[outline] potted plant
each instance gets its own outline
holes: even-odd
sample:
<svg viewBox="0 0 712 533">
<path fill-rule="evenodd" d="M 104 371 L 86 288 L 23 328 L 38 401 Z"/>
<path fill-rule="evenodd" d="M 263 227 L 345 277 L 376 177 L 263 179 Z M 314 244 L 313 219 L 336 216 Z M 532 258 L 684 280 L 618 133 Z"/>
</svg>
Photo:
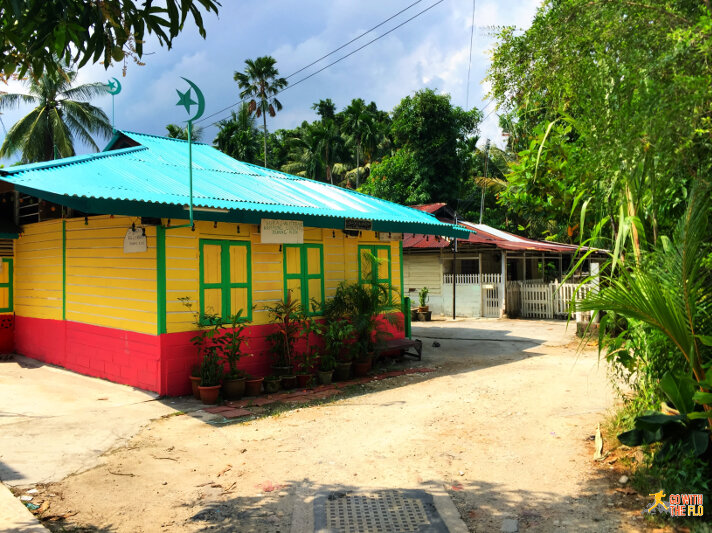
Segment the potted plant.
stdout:
<svg viewBox="0 0 712 533">
<path fill-rule="evenodd" d="M 217 351 L 217 347 L 213 345 L 208 347 L 204 353 L 203 360 L 200 367 L 201 379 L 199 387 L 200 397 L 201 401 L 206 404 L 213 404 L 217 403 L 218 398 L 221 386 L 221 380 L 223 373 L 223 366 Z"/>
<path fill-rule="evenodd" d="M 215 392 L 215 402 L 219 393 L 221 372 L 216 382 L 206 386 L 206 380 L 212 382 L 215 373 L 212 369 L 213 360 L 220 364 L 218 353 L 220 344 L 220 333 L 223 326 L 221 318 L 216 314 L 204 314 L 194 313 L 194 322 L 198 330 L 197 334 L 191 338 L 191 343 L 196 347 L 201 363 L 194 367 L 190 377 L 192 384 L 195 380 L 198 391 L 197 399 L 203 399 L 203 388 L 217 386 L 217 392 Z M 189 297 L 178 298 L 186 308 L 192 312 L 192 303 Z M 210 396 L 213 392 L 207 391 L 206 395 Z M 209 360 L 206 367 L 206 358 Z"/>
<path fill-rule="evenodd" d="M 249 397 L 252 396 L 257 396 L 261 393 L 263 384 L 264 378 L 260 377 L 256 377 L 248 375 L 246 375 L 245 382 L 245 388 L 244 395 Z"/>
<path fill-rule="evenodd" d="M 328 362 L 331 359 L 333 367 L 333 378 L 338 381 L 343 381 L 349 379 L 352 365 L 355 329 L 346 318 L 329 323 L 326 329 L 324 337 L 325 343 L 325 356 Z"/>
<path fill-rule="evenodd" d="M 270 394 L 276 393 L 280 389 L 281 381 L 281 376 L 275 375 L 269 375 L 264 380 L 264 385 L 265 393 Z"/>
<path fill-rule="evenodd" d="M 321 323 L 312 316 L 304 316 L 301 321 L 302 325 L 301 333 L 305 339 L 306 347 L 300 356 L 300 360 L 298 364 L 297 381 L 298 387 L 303 388 L 307 387 L 314 376 L 314 371 L 318 364 L 320 357 L 320 349 L 318 341 L 323 337 L 325 327 Z M 313 301 L 312 308 L 316 311 L 317 304 Z"/>
<path fill-rule="evenodd" d="M 334 371 L 336 364 L 336 359 L 330 354 L 325 351 L 325 352 L 320 355 L 319 360 L 319 364 L 317 372 L 320 384 L 327 385 L 331 383 Z"/>
<path fill-rule="evenodd" d="M 266 337 L 271 346 L 271 350 L 274 356 L 273 373 L 282 376 L 282 383 L 284 388 L 294 388 L 296 384 L 296 377 L 294 373 L 294 364 L 295 346 L 301 327 L 302 316 L 301 305 L 292 298 L 291 289 L 285 299 L 270 307 L 265 307 L 269 314 L 272 321 L 276 326 L 275 331 Z"/>
<path fill-rule="evenodd" d="M 350 319 L 355 331 L 355 345 L 356 353 L 354 365 L 354 373 L 361 376 L 366 375 L 371 367 L 377 346 L 391 334 L 379 328 L 379 317 L 383 316 L 388 323 L 397 324 L 396 314 L 387 312 L 392 300 L 392 290 L 390 286 L 383 284 L 360 284 L 356 283 L 346 286 L 346 293 Z"/>
<path fill-rule="evenodd" d="M 219 345 L 222 358 L 227 361 L 229 370 L 223 381 L 223 389 L 226 399 L 239 399 L 245 394 L 245 373 L 236 367 L 242 355 L 241 346 L 247 341 L 243 336 L 243 332 L 246 327 L 242 318 L 242 309 L 230 318 L 230 328 L 228 328 L 215 340 Z"/>
<path fill-rule="evenodd" d="M 200 393 L 198 388 L 200 384 L 201 379 L 200 370 L 200 365 L 196 363 L 191 369 L 191 373 L 189 377 L 191 384 L 192 393 L 194 398 L 200 400 Z"/>
<path fill-rule="evenodd" d="M 418 319 L 422 321 L 431 321 L 431 311 L 429 311 L 429 307 L 427 305 L 429 290 L 427 287 L 423 287 L 419 292 L 419 306 L 417 310 L 418 315 Z"/>
</svg>

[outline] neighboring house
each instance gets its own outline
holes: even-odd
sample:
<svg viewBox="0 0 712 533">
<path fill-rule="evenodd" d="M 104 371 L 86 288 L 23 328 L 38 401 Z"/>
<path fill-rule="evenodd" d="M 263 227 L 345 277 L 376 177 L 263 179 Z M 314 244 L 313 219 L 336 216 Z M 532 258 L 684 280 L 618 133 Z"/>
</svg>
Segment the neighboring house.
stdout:
<svg viewBox="0 0 712 533">
<path fill-rule="evenodd" d="M 240 367 L 256 376 L 268 374 L 269 360 L 265 336 L 274 329 L 264 308 L 284 298 L 289 290 L 299 301 L 323 304 L 342 280 L 388 283 L 402 297 L 401 236 L 403 232 L 463 236 L 467 233 L 419 211 L 337 187 L 236 161 L 206 144 L 193 144 L 192 194 L 189 185 L 187 141 L 118 131 L 103 153 L 0 169 L 0 206 L 6 219 L 14 217 L 21 228 L 10 225 L 1 236 L 0 309 L 11 329 L 14 312 L 14 344 L 18 353 L 87 374 L 169 395 L 188 393 L 190 368 L 198 362 L 196 350 L 190 341 L 196 329 L 192 313 L 178 300 L 186 297 L 197 311 L 228 317 L 241 309 L 249 322 L 247 350 L 255 356 L 241 359 Z M 191 197 L 195 224 L 188 224 Z"/>
<path fill-rule="evenodd" d="M 403 241 L 404 259 L 404 284 L 413 304 L 417 302 L 417 293 L 423 287 L 429 287 L 429 307 L 435 314 L 453 316 L 453 273 L 456 281 L 455 290 L 456 316 L 477 317 L 499 317 L 503 315 L 545 318 L 562 317 L 566 316 L 575 285 L 569 282 L 558 290 L 560 281 L 573 264 L 573 259 L 579 250 L 578 246 L 528 239 L 486 225 L 457 220 L 459 226 L 470 231 L 469 238 L 457 239 L 457 251 L 454 252 L 453 240 L 424 234 L 406 234 Z M 454 224 L 455 212 L 444 203 L 411 206 L 432 215 L 445 224 Z M 572 281 L 580 279 L 591 270 L 588 259 Z M 594 260 L 592 268 L 596 271 L 597 266 Z"/>
</svg>

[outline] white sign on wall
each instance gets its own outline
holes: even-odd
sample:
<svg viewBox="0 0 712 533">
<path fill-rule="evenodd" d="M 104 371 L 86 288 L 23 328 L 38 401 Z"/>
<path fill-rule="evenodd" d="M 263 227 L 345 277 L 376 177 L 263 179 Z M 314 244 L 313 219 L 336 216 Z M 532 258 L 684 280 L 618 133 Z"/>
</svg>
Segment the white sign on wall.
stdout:
<svg viewBox="0 0 712 533">
<path fill-rule="evenodd" d="M 126 233 L 124 240 L 124 253 L 139 253 L 147 251 L 147 239 L 143 228 L 137 228 L 135 229 L 129 228 Z"/>
<path fill-rule="evenodd" d="M 261 219 L 261 243 L 292 244 L 302 244 L 304 240 L 303 222 L 298 220 L 289 220 Z"/>
</svg>

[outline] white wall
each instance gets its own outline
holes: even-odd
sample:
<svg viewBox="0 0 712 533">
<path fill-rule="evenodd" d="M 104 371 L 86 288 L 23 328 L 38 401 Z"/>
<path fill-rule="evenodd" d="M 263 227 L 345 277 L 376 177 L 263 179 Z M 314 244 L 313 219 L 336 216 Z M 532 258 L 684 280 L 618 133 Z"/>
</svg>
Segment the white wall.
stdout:
<svg viewBox="0 0 712 533">
<path fill-rule="evenodd" d="M 456 284 L 456 291 L 455 299 L 456 307 L 456 316 L 471 317 L 478 317 L 482 316 L 481 309 L 481 290 L 480 285 L 468 284 Z M 443 314 L 446 316 L 452 316 L 452 284 L 443 285 L 442 298 Z"/>
<path fill-rule="evenodd" d="M 429 289 L 429 297 L 428 304 L 431 310 L 435 314 L 442 314 L 443 309 L 442 298 L 442 264 L 438 253 L 416 254 L 410 254 L 404 253 L 403 259 L 404 285 L 404 296 L 409 296 L 413 305 L 418 306 L 418 293 L 423 286 Z"/>
</svg>

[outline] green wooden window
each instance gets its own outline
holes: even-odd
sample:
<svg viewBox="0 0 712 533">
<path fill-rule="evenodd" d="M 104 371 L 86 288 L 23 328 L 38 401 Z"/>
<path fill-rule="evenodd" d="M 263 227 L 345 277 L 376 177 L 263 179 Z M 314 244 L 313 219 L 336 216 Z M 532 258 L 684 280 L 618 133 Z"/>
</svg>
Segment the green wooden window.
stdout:
<svg viewBox="0 0 712 533">
<path fill-rule="evenodd" d="M 11 312 L 14 310 L 13 305 L 13 258 L 2 258 L 2 270 L 0 273 L 0 312 Z"/>
<path fill-rule="evenodd" d="M 245 321 L 252 321 L 252 288 L 251 251 L 250 242 L 200 239 L 200 312 L 201 316 L 213 314 L 219 315 L 226 323 L 231 316 L 240 310 L 244 311 L 242 316 Z"/>
<path fill-rule="evenodd" d="M 391 298 L 393 297 L 392 291 L 391 268 L 391 249 L 390 245 L 358 245 L 359 260 L 358 265 L 359 284 L 380 284 L 388 287 Z"/>
<path fill-rule="evenodd" d="M 324 286 L 324 263 L 323 244 L 284 244 L 283 248 L 284 282 L 284 296 L 286 300 L 288 291 L 292 291 L 292 298 L 298 300 L 308 314 L 319 314 L 323 308 L 325 291 Z M 317 303 L 317 312 L 312 312 L 312 299 Z"/>
</svg>

